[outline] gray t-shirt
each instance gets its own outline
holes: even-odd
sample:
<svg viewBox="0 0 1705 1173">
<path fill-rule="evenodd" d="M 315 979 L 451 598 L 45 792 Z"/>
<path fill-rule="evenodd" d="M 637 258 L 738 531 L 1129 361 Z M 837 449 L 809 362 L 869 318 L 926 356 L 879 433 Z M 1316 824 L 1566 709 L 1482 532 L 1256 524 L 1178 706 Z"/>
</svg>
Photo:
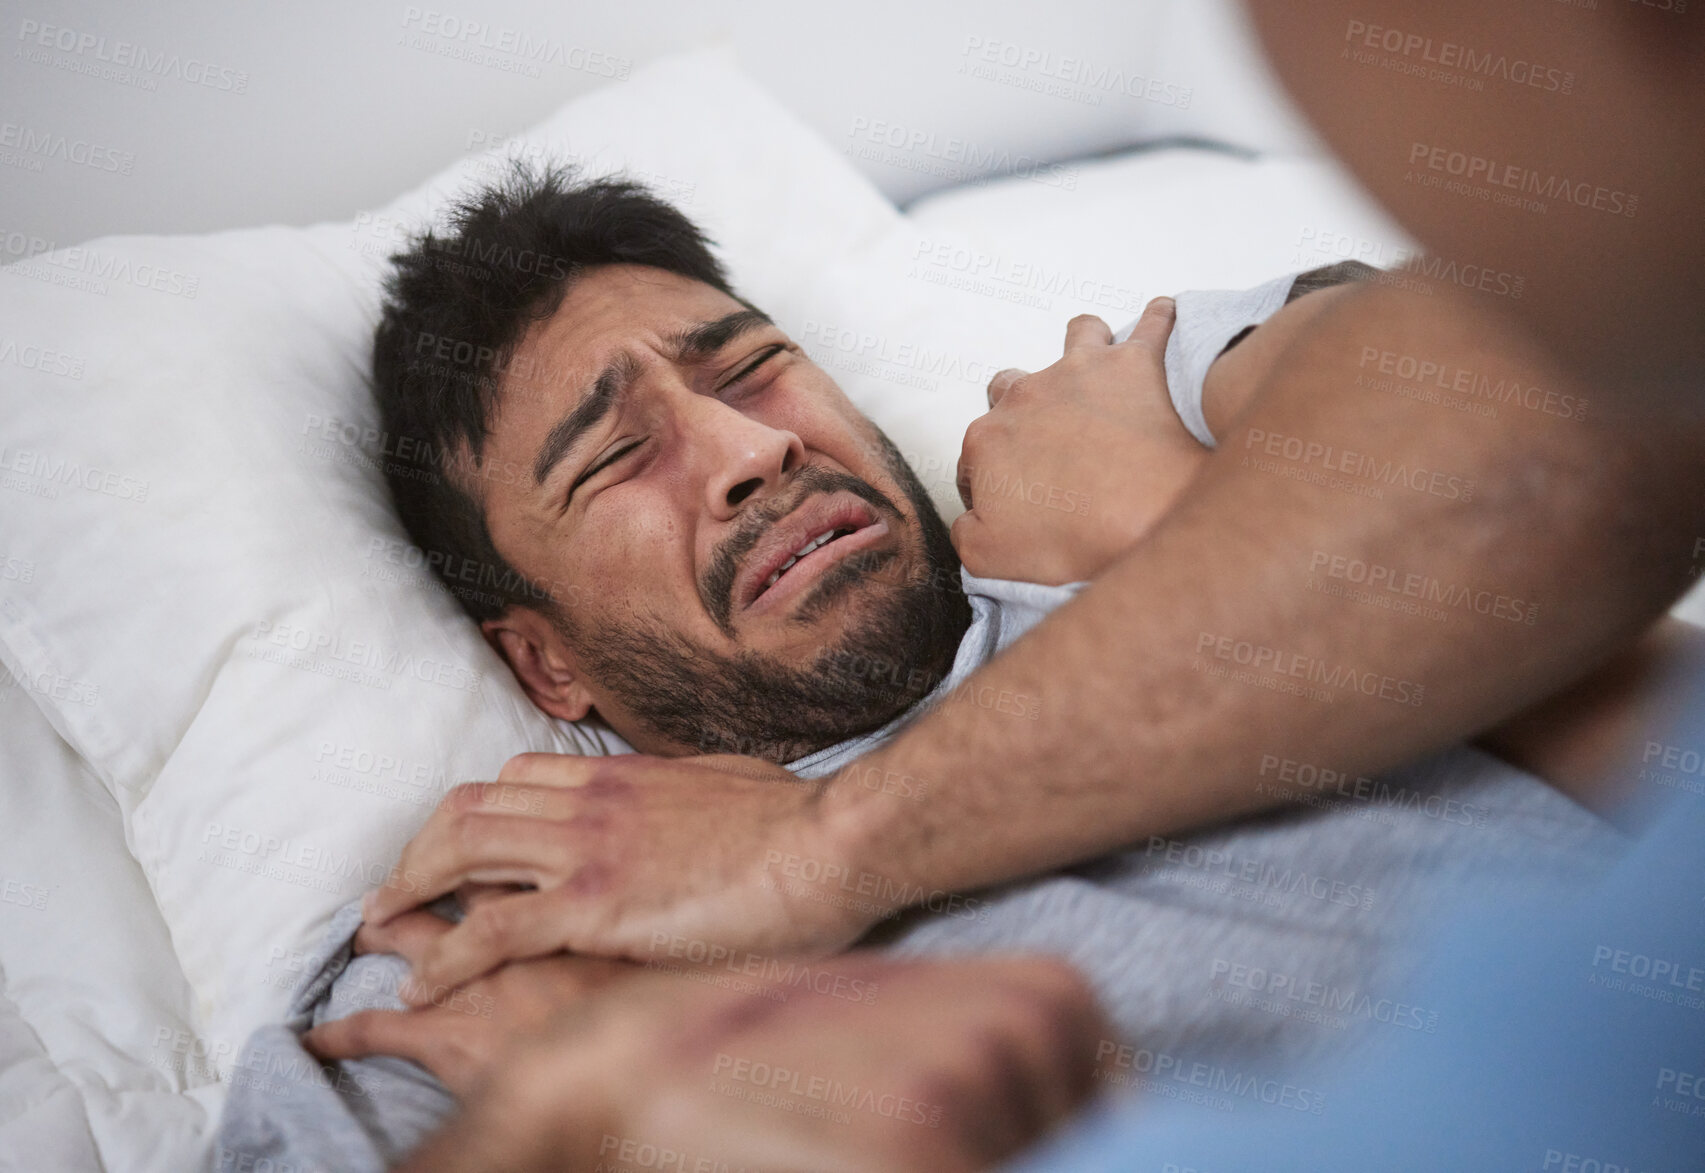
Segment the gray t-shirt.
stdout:
<svg viewBox="0 0 1705 1173">
<path fill-rule="evenodd" d="M 1105 1040 L 1099 1076 L 1108 1085 L 1233 1108 L 1278 1101 L 1301 1111 L 1322 1111 L 1319 1095 L 1270 1073 L 1370 1030 L 1433 1030 L 1433 1012 L 1404 1000 L 1403 983 L 1423 931 L 1447 901 L 1596 875 L 1619 853 L 1621 842 L 1605 825 L 1540 781 L 1472 748 L 1458 747 L 1376 778 L 1350 777 L 1326 764 L 1264 759 L 1256 784 L 1297 800 L 1279 812 L 1187 837 L 1153 838 L 1079 867 L 970 894 L 926 893 L 915 909 L 878 927 L 866 943 L 905 956 L 1027 951 L 1061 955 L 1085 972 L 1111 1017 L 1117 1038 Z M 297 1042 L 301 1030 L 368 1007 L 401 1008 L 395 992 L 407 968 L 398 957 L 349 955 L 360 911 L 353 903 L 336 914 L 294 995 L 286 1023 L 257 1031 L 240 1054 L 221 1126 L 220 1168 L 265 1160 L 292 1170 L 376 1171 L 404 1156 L 453 1111 L 454 1101 L 437 1081 L 411 1062 L 388 1057 L 320 1067 Z M 879 730 L 790 763 L 801 776 L 821 777 L 891 737 L 928 707 L 950 696 L 999 707 L 1021 721 L 1033 712 L 1025 697 L 978 696 L 966 678 L 1080 589 L 964 576 L 973 618 L 949 675 L 914 709 Z M 1177 344 L 1182 382 L 1193 382 L 1199 415 L 1201 353 L 1217 355 L 1248 322 L 1252 304 L 1276 311 L 1291 288 L 1287 277 L 1275 295 L 1183 295 L 1167 358 L 1170 379 Z M 860 893 L 800 880 L 807 895 L 857 901 Z"/>
</svg>

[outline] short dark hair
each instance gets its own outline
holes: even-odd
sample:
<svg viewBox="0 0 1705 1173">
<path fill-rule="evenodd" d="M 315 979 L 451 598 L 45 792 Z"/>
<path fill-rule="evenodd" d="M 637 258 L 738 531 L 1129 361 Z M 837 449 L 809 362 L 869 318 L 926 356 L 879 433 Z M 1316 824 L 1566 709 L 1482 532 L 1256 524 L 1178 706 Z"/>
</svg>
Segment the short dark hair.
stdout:
<svg viewBox="0 0 1705 1173">
<path fill-rule="evenodd" d="M 572 284 L 592 267 L 613 264 L 646 265 L 696 280 L 738 299 L 706 236 L 683 214 L 638 183 L 618 178 L 579 179 L 570 167 L 515 164 L 503 179 L 458 201 L 449 211 L 446 231 L 426 230 L 395 255 L 373 348 L 373 386 L 385 438 L 383 468 L 401 521 L 433 570 L 476 620 L 498 617 L 516 603 L 558 613 L 550 586 L 530 582 L 506 562 L 492 541 L 481 501 L 451 470 L 465 453 L 473 458 L 475 475 L 504 475 L 483 465 L 483 446 L 514 351 L 531 325 L 552 316 Z"/>
</svg>

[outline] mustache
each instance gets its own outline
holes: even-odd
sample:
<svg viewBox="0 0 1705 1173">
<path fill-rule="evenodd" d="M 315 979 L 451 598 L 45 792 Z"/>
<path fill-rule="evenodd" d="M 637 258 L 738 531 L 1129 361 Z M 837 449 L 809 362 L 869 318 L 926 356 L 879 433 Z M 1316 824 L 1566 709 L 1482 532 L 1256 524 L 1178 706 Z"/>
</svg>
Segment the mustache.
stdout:
<svg viewBox="0 0 1705 1173">
<path fill-rule="evenodd" d="M 846 491 L 857 496 L 888 517 L 900 519 L 905 516 L 890 498 L 872 485 L 856 476 L 815 465 L 804 465 L 795 475 L 788 498 L 765 506 L 754 506 L 740 517 L 733 532 L 718 545 L 697 586 L 702 604 L 724 634 L 732 638 L 733 589 L 742 563 L 772 526 L 798 508 L 811 496 Z"/>
</svg>

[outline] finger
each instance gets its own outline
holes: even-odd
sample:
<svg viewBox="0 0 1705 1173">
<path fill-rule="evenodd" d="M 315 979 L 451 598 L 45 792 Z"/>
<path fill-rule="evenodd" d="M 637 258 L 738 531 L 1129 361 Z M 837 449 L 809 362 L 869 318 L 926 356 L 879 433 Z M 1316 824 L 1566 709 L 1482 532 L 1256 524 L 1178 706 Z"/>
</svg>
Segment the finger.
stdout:
<svg viewBox="0 0 1705 1173">
<path fill-rule="evenodd" d="M 532 752 L 517 755 L 509 759 L 499 772 L 497 781 L 552 786 L 575 786 L 584 784 L 587 775 L 597 759 L 579 755 Z"/>
<path fill-rule="evenodd" d="M 1122 345 L 1143 347 L 1163 352 L 1176 318 L 1176 305 L 1173 299 L 1168 297 L 1159 297 L 1150 301 L 1128 337 Z"/>
<path fill-rule="evenodd" d="M 991 408 L 998 404 L 1015 383 L 1030 373 L 1016 368 L 1008 368 L 997 372 L 989 382 L 987 390 L 988 403 Z"/>
<path fill-rule="evenodd" d="M 461 1173 L 475 1169 L 499 1169 L 515 1171 L 543 1171 L 560 1167 L 560 1155 L 550 1147 L 555 1135 L 547 1129 L 534 1127 L 517 1128 L 491 1118 L 493 1114 L 489 1110 L 483 1114 L 464 1113 L 456 1116 L 441 1130 L 431 1135 L 399 1165 L 395 1166 L 395 1173 Z"/>
<path fill-rule="evenodd" d="M 974 575 L 979 575 L 982 564 L 982 544 L 987 530 L 981 518 L 971 511 L 967 511 L 954 520 L 950 528 L 950 539 L 964 569 Z"/>
<path fill-rule="evenodd" d="M 525 889 L 521 886 L 513 884 L 496 884 L 471 882 L 460 885 L 455 894 L 457 902 L 465 914 L 480 903 L 495 896 L 511 894 Z"/>
<path fill-rule="evenodd" d="M 455 810 L 520 815 L 549 819 L 565 818 L 581 809 L 583 784 L 579 781 L 569 785 L 500 780 L 493 782 L 466 783 L 453 789 L 440 806 Z"/>
<path fill-rule="evenodd" d="M 997 993 L 1013 999 L 1012 1008 L 1001 1013 L 1012 1043 L 1019 1102 L 1032 1113 L 1029 1123 L 1031 1135 L 1039 1134 L 1067 1117 L 1091 1088 L 1098 1043 L 1111 1033 L 1084 978 L 1058 960 L 1019 961 L 1025 969 L 1010 971 L 1017 980 Z"/>
<path fill-rule="evenodd" d="M 363 902 L 363 919 L 379 926 L 470 881 L 550 886 L 566 876 L 570 859 L 561 822 L 533 817 L 491 813 L 478 809 L 439 810 L 408 845 L 385 885 L 367 894 Z"/>
<path fill-rule="evenodd" d="M 509 1173 L 546 1173 L 566 1167 L 563 1154 L 573 1142 L 573 1134 L 557 1124 L 564 1113 L 560 1103 L 517 1110 L 515 1093 L 499 1084 L 485 1089 L 482 1096 L 412 1152 L 392 1173 L 465 1173 L 469 1170 L 503 1170 Z M 534 1102 L 549 1094 L 549 1085 L 520 1089 Z"/>
<path fill-rule="evenodd" d="M 418 1007 L 441 999 L 450 991 L 507 962 L 548 955 L 565 949 L 565 915 L 573 908 L 559 893 L 525 892 L 485 901 L 452 930 L 436 938 L 413 969 L 413 979 L 400 991 L 405 1001 Z"/>
<path fill-rule="evenodd" d="M 428 945 L 453 927 L 451 922 L 433 912 L 422 910 L 415 910 L 397 917 L 381 925 L 363 923 L 354 940 L 354 953 L 358 955 L 372 953 L 387 953 L 400 955 L 412 963 L 423 953 Z"/>
<path fill-rule="evenodd" d="M 1112 331 L 1106 322 L 1098 316 L 1090 314 L 1082 314 L 1074 317 L 1067 323 L 1064 351 L 1068 353 L 1075 349 L 1086 347 L 1111 345 L 1112 339 Z"/>
<path fill-rule="evenodd" d="M 432 1070 L 440 1050 L 437 1037 L 445 1025 L 442 1015 L 431 1012 L 409 1011 L 366 1010 L 320 1025 L 303 1034 L 301 1042 L 309 1052 L 323 1061 L 349 1060 L 378 1055 L 390 1055 L 410 1059 Z"/>
</svg>

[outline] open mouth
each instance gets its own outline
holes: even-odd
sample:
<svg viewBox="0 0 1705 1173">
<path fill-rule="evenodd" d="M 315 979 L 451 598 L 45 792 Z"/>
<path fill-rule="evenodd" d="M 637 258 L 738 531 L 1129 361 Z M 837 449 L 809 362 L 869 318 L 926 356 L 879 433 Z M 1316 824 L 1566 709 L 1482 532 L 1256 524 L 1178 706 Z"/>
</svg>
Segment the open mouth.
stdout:
<svg viewBox="0 0 1705 1173">
<path fill-rule="evenodd" d="M 762 587 L 760 593 L 769 589 L 787 570 L 812 551 L 837 539 L 855 532 L 855 527 L 844 526 L 827 533 L 821 534 L 809 541 L 788 558 L 777 570 L 773 571 Z"/>
<path fill-rule="evenodd" d="M 881 543 L 890 532 L 887 524 L 876 517 L 868 504 L 847 494 L 838 499 L 830 498 L 809 503 L 775 525 L 769 537 L 748 558 L 740 596 L 744 609 L 761 613 L 782 605 L 808 587 L 832 566 L 855 553 Z"/>
</svg>

